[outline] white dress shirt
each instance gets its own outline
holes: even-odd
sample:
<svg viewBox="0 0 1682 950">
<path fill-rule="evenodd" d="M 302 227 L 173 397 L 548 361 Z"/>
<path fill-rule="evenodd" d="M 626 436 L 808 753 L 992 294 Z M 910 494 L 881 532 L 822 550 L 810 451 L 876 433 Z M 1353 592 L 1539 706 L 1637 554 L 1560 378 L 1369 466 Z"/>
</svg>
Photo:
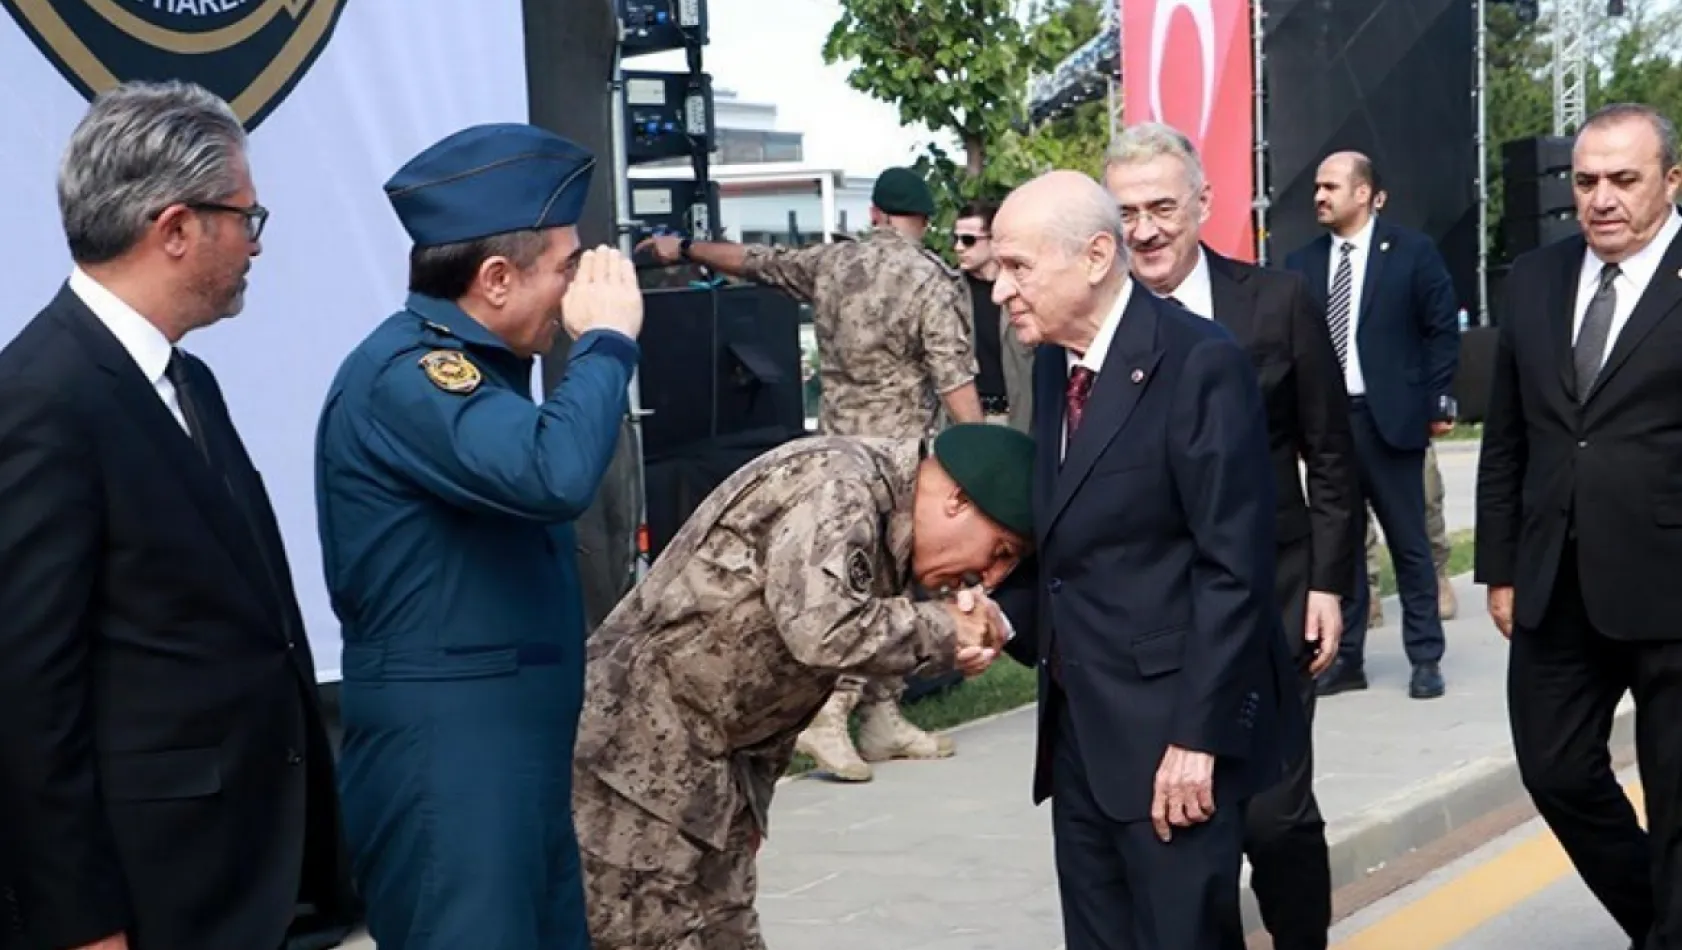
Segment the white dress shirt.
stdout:
<svg viewBox="0 0 1682 950">
<path fill-rule="evenodd" d="M 1345 377 L 1347 391 L 1351 396 L 1364 395 L 1365 387 L 1357 341 L 1365 276 L 1373 245 L 1376 217 L 1371 217 L 1360 232 L 1346 239 L 1330 233 L 1331 246 L 1328 261 L 1327 288 L 1328 300 L 1335 281 L 1342 255 L 1342 246 L 1347 243 L 1354 246 L 1350 254 L 1351 280 Z"/>
<path fill-rule="evenodd" d="M 1167 295 L 1172 297 L 1185 309 L 1207 319 L 1214 319 L 1214 308 L 1211 279 L 1207 256 L 1200 244 L 1197 249 L 1197 258 L 1193 268 L 1182 282 Z"/>
<path fill-rule="evenodd" d="M 1076 366 L 1082 366 L 1092 371 L 1095 375 L 1101 373 L 1103 364 L 1133 290 L 1134 281 L 1130 278 L 1125 281 L 1122 289 L 1085 353 L 1077 354 L 1071 350 L 1066 350 L 1068 371 L 1071 375 Z M 1068 438 L 1067 421 L 1065 417 L 1060 458 L 1066 450 Z"/>
<path fill-rule="evenodd" d="M 1602 355 L 1602 362 L 1610 354 L 1619 335 L 1657 271 L 1668 248 L 1682 228 L 1682 213 L 1674 210 L 1653 241 L 1621 263 L 1619 275 L 1613 281 L 1616 297 L 1612 320 Z M 1585 250 L 1578 286 L 1572 339 L 1574 344 L 1583 324 L 1589 306 L 1598 288 L 1604 262 L 1590 249 Z"/>
<path fill-rule="evenodd" d="M 69 277 L 68 284 L 71 289 L 113 335 L 133 360 L 168 409 L 185 431 L 190 432 L 178 401 L 175 388 L 165 373 L 174 348 L 161 331 L 127 304 L 93 279 L 77 266 Z"/>
</svg>

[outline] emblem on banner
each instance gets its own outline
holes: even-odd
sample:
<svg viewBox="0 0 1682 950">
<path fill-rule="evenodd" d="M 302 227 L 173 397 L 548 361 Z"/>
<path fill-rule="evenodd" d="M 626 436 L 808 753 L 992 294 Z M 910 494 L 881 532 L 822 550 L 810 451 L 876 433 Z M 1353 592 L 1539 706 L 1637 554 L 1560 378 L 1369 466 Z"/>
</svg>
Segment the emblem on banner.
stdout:
<svg viewBox="0 0 1682 950">
<path fill-rule="evenodd" d="M 257 127 L 288 95 L 328 43 L 345 0 L 93 0 L 0 0 L 36 46 L 86 99 L 129 79 L 175 78 L 200 84 L 229 102 L 249 132 Z"/>
</svg>

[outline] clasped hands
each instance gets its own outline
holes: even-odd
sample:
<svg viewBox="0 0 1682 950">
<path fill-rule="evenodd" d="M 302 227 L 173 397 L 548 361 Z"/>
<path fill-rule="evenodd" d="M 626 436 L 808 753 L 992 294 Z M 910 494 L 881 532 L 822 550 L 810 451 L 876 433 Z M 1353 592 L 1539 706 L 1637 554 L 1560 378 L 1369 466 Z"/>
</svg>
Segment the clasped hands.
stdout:
<svg viewBox="0 0 1682 950">
<path fill-rule="evenodd" d="M 942 602 L 955 624 L 955 665 L 967 678 L 979 675 L 991 665 L 1008 638 L 1008 628 L 1000 608 L 987 595 L 983 589 L 977 587 L 959 590 L 954 597 Z"/>
</svg>

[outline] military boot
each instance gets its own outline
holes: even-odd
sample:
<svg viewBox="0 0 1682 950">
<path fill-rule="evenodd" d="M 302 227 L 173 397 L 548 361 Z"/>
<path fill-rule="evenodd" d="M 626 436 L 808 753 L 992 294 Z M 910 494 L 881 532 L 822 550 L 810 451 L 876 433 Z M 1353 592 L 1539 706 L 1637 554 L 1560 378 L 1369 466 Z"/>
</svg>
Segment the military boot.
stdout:
<svg viewBox="0 0 1682 950">
<path fill-rule="evenodd" d="M 1458 608 L 1457 599 L 1450 580 L 1444 573 L 1438 573 L 1437 578 L 1440 620 L 1451 620 L 1456 616 Z"/>
<path fill-rule="evenodd" d="M 955 744 L 950 737 L 928 733 L 918 728 L 905 719 L 897 703 L 890 700 L 861 705 L 861 719 L 859 735 L 859 750 L 866 762 L 876 762 L 894 759 L 936 759 L 950 757 L 955 753 Z"/>
<path fill-rule="evenodd" d="M 849 728 L 849 716 L 858 698 L 858 692 L 836 689 L 813 720 L 797 739 L 796 750 L 814 760 L 817 770 L 828 773 L 838 780 L 848 782 L 869 782 L 873 777 L 872 769 L 860 756 L 853 744 Z"/>
</svg>

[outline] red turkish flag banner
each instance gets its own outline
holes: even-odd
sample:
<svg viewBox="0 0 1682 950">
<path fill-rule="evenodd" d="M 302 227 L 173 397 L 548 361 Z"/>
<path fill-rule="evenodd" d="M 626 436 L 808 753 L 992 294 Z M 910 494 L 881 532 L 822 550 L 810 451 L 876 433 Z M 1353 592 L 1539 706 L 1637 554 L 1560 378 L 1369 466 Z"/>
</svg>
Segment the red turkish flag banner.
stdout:
<svg viewBox="0 0 1682 950">
<path fill-rule="evenodd" d="M 1212 193 L 1211 214 L 1203 229 L 1204 242 L 1221 254 L 1249 262 L 1257 260 L 1252 211 L 1254 184 L 1254 92 L 1250 0 L 1118 0 L 1121 8 L 1123 118 L 1128 125 L 1146 121 L 1164 122 L 1187 134 L 1200 153 Z"/>
</svg>

